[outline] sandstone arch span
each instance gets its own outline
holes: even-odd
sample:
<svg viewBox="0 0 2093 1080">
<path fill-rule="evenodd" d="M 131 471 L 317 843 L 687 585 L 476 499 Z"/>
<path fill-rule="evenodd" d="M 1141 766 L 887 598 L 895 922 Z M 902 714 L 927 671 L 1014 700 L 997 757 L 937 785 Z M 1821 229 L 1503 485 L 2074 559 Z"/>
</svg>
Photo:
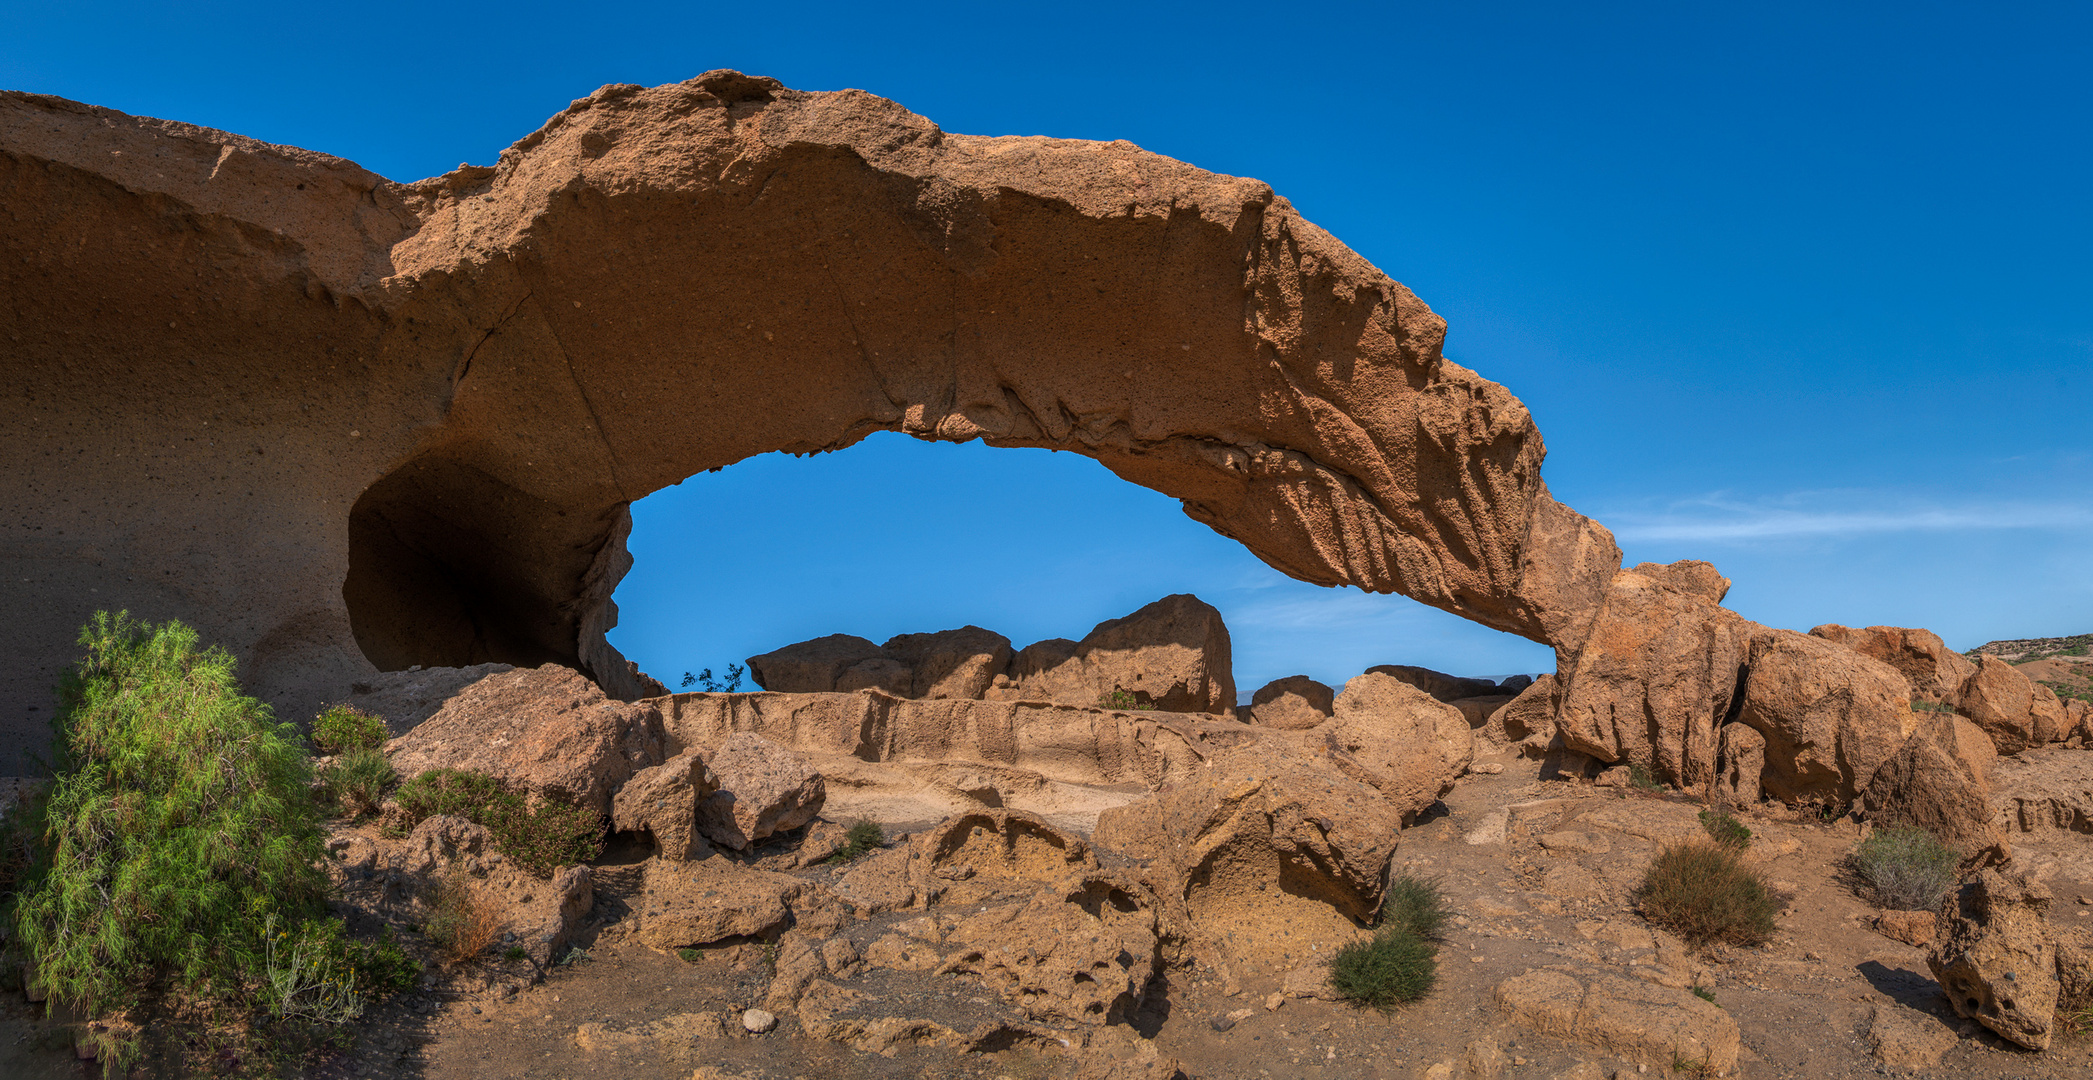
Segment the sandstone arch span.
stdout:
<svg viewBox="0 0 2093 1080">
<path fill-rule="evenodd" d="M 14 728 L 87 607 L 119 601 L 150 617 L 181 616 L 243 649 L 264 692 L 292 709 L 374 665 L 573 661 L 627 696 L 643 689 L 604 640 L 633 499 L 760 452 L 837 450 L 875 431 L 1083 452 L 1126 479 L 1182 499 L 1186 511 L 1298 579 L 1403 594 L 1494 627 L 1573 651 L 1619 563 L 1610 535 L 1547 495 L 1541 437 L 1516 397 L 1440 355 L 1445 324 L 1419 300 L 1255 181 L 1215 175 L 1122 143 L 952 135 L 896 104 L 861 92 L 803 93 L 731 71 L 677 85 L 599 89 L 483 167 L 403 186 L 326 156 L 31 95 L 0 95 L 0 288 L 38 300 L 0 313 L 19 403 L 7 422 L 8 560 L 29 616 L 2 630 L 11 653 L 36 657 L 1 689 Z"/>
</svg>

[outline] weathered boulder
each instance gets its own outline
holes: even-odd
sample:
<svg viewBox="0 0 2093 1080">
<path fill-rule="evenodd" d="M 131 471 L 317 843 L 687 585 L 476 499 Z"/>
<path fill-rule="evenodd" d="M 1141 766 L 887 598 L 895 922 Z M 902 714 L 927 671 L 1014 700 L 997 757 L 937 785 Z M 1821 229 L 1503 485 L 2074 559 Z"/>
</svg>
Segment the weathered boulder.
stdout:
<svg viewBox="0 0 2093 1080">
<path fill-rule="evenodd" d="M 1879 767 L 1863 793 L 1863 807 L 1869 818 L 1882 824 L 1918 826 L 1967 854 L 1999 842 L 1993 822 L 1991 771 L 1997 756 L 1988 737 L 1974 724 L 1954 714 L 1933 713 L 1924 719 L 1889 760 Z"/>
<path fill-rule="evenodd" d="M 2093 833 L 2093 752 L 2049 746 L 1998 760 L 1992 768 L 1989 805 L 1983 810 L 1987 819 L 2009 834 Z"/>
<path fill-rule="evenodd" d="M 469 873 L 484 875 L 486 868 L 484 857 L 494 852 L 491 833 L 482 826 L 465 818 L 453 815 L 431 815 L 413 828 L 394 854 L 394 866 L 402 873 L 427 878 L 455 865 Z"/>
<path fill-rule="evenodd" d="M 1867 1038 L 1871 1052 L 1884 1065 L 1901 1069 L 1919 1069 L 1937 1066 L 1941 1058 L 1959 1040 L 1956 1032 L 1936 1017 L 1879 1002 L 1874 1004 Z"/>
<path fill-rule="evenodd" d="M 762 736 L 748 732 L 736 732 L 704 756 L 704 768 L 717 788 L 697 805 L 697 828 L 710 840 L 728 848 L 745 851 L 764 838 L 802 826 L 819 814 L 826 797 L 825 779 L 799 755 Z"/>
<path fill-rule="evenodd" d="M 380 672 L 353 683 L 345 704 L 383 718 L 392 734 L 404 734 L 432 716 L 460 691 L 490 675 L 513 670 L 510 664 L 490 663 L 463 667 L 414 668 L 406 671 Z"/>
<path fill-rule="evenodd" d="M 907 696 L 920 699 L 981 699 L 996 677 L 1005 674 L 1013 657 L 1011 644 L 1005 636 L 971 625 L 956 630 L 895 636 L 882 645 L 882 652 L 911 669 L 912 679 Z"/>
<path fill-rule="evenodd" d="M 673 861 L 686 861 L 703 857 L 710 850 L 699 828 L 700 808 L 717 790 L 716 782 L 706 769 L 701 754 L 688 750 L 662 764 L 640 771 L 617 792 L 613 804 L 612 819 L 615 830 L 649 832 L 661 857 Z"/>
<path fill-rule="evenodd" d="M 2052 894 L 2038 882 L 1994 869 L 1983 869 L 1970 876 L 1944 899 L 1936 918 L 1935 943 L 1928 957 L 1928 965 L 1958 1014 L 1975 1020 L 2007 1039 L 2035 1050 L 2047 1049 L 2053 1036 L 2060 990 L 2056 936 L 2047 923 Z"/>
<path fill-rule="evenodd" d="M 1493 713 L 1489 723 L 1492 728 L 1503 732 L 1508 741 L 1522 744 L 1522 750 L 1540 757 L 1541 748 L 1557 735 L 1555 717 L 1559 701 L 1559 682 L 1556 674 L 1550 673 L 1528 680 L 1513 699 Z"/>
<path fill-rule="evenodd" d="M 1763 630 L 1752 639 L 1746 661 L 1750 670 L 1738 721 L 1756 729 L 1766 740 L 1761 786 L 1767 794 L 1785 801 L 1850 802 L 1866 788 L 1878 768 L 1896 753 L 1916 725 L 1908 682 L 1890 666 L 1830 642 L 1790 630 Z"/>
<path fill-rule="evenodd" d="M 1710 1075 L 1725 1075 L 1735 1066 L 1740 1047 L 1740 1030 L 1727 1012 L 1685 990 L 1596 971 L 1539 969 L 1503 982 L 1493 992 L 1498 1007 L 1511 1019 L 1544 1034 L 1583 1043 L 1656 1070 L 1699 1069 Z"/>
<path fill-rule="evenodd" d="M 839 450 L 875 431 L 1071 450 L 1184 502 L 1185 510 L 1299 579 L 1404 595 L 1557 646 L 1580 636 L 1619 558 L 1610 535 L 1548 496 L 1533 418 L 1506 389 L 1443 358 L 1444 320 L 1256 180 L 1216 175 L 1123 143 L 959 135 L 863 91 L 803 93 L 759 77 L 719 70 L 667 87 L 608 86 L 576 102 L 488 165 L 402 186 L 337 158 L 31 94 L 0 96 L 0 181 L 16 214 L 0 222 L 0 262 L 18 309 L 9 324 L 10 385 L 33 406 L 0 413 L 0 499 L 30 519 L 79 518 L 63 540 L 40 539 L 0 559 L 21 616 L 0 627 L 0 713 L 8 753 L 41 743 L 40 707 L 88 605 L 117 599 L 187 621 L 240 655 L 257 692 L 289 717 L 375 670 L 501 662 L 577 666 L 628 698 L 642 685 L 608 643 L 633 499 L 762 452 Z M 137 416 L 186 425 L 138 459 Z M 214 297 L 211 318 L 195 315 L 195 288 Z M 724 274 L 765 288 L 720 291 Z M 58 258 L 50 236 L 84 239 Z"/>
<path fill-rule="evenodd" d="M 1436 802 L 1466 770 L 1473 757 L 1473 736 L 1460 711 L 1387 674 L 1367 673 L 1351 679 L 1335 700 L 1333 721 L 1309 733 L 1330 750 L 1343 755 L 1350 775 L 1379 789 L 1406 822 Z"/>
<path fill-rule="evenodd" d="M 1497 694 L 1488 696 L 1458 699 L 1448 703 L 1461 713 L 1478 743 L 1494 750 L 1507 747 L 1520 741 L 1525 736 L 1512 737 L 1503 724 L 1499 714 L 1517 698 L 1512 694 Z"/>
<path fill-rule="evenodd" d="M 1202 769 L 1157 796 L 1102 812 L 1094 838 L 1099 847 L 1147 863 L 1142 871 L 1164 905 L 1166 918 L 1185 923 L 1204 945 L 1276 977 L 1307 959 L 1312 945 L 1348 939 L 1369 923 L 1378 910 L 1401 824 L 1399 811 L 1373 787 L 1345 776 L 1331 759 L 1267 744 L 1219 753 Z"/>
<path fill-rule="evenodd" d="M 1048 885 L 1024 902 L 989 907 L 961 918 L 946 938 L 957 947 L 937 970 L 974 976 L 1034 1019 L 1099 1024 L 1123 1020 L 1133 1015 L 1162 966 L 1162 929 L 1155 900 L 1147 885 L 1128 875 L 1096 871 L 1071 875 Z"/>
<path fill-rule="evenodd" d="M 768 691 L 795 693 L 831 692 L 838 689 L 838 679 L 859 664 L 884 658 L 881 648 L 865 638 L 839 633 L 796 643 L 747 659 L 748 672 L 757 685 Z"/>
<path fill-rule="evenodd" d="M 1905 677 L 1918 698 L 1932 702 L 1954 704 L 1958 699 L 1961 686 L 1976 669 L 1976 664 L 1949 648 L 1936 634 L 1923 629 L 1883 626 L 1852 628 L 1836 624 L 1824 624 L 1811 629 L 1809 634 L 1841 645 L 1889 665 Z"/>
<path fill-rule="evenodd" d="M 1069 645 L 1059 638 L 1029 646 L 1012 659 L 1009 688 L 996 691 L 999 698 L 1095 706 L 1119 691 L 1132 699 L 1139 708 L 1178 712 L 1229 714 L 1235 706 L 1235 690 L 1229 634 L 1220 613 L 1191 594 L 1172 594 L 1124 617 L 1100 623 L 1080 641 Z"/>
<path fill-rule="evenodd" d="M 336 856 L 349 855 L 348 848 L 364 848 L 332 872 L 348 871 L 357 885 L 367 881 L 385 882 L 378 897 L 402 904 L 425 920 L 442 883 L 451 878 L 473 895 L 475 903 L 491 909 L 512 944 L 525 950 L 541 969 L 558 959 L 586 919 L 594 903 L 593 876 L 589 866 L 560 867 L 547 881 L 525 871 L 494 849 L 491 833 L 481 826 L 458 816 L 436 815 L 423 820 L 402 841 L 371 844 L 353 836 Z"/>
<path fill-rule="evenodd" d="M 1688 561 L 1664 566 L 1645 563 L 1616 575 L 1582 648 L 1557 676 L 1562 682 L 1556 725 L 1566 747 L 1606 763 L 1642 765 L 1658 777 L 1691 789 L 1714 779 L 1718 746 L 1715 732 L 1729 714 L 1749 640 L 1760 627 L 1719 606 L 1728 584 L 1706 563 Z"/>
<path fill-rule="evenodd" d="M 410 778 L 430 769 L 447 768 L 484 773 L 529 793 L 533 798 L 560 797 L 609 817 L 613 793 L 636 773 L 665 760 L 667 743 L 658 706 L 648 702 L 629 704 L 609 699 L 593 681 L 571 669 L 547 663 L 543 667 L 508 670 L 486 676 L 452 695 L 432 717 L 385 745 L 385 753 L 401 776 Z"/>
<path fill-rule="evenodd" d="M 1500 689 L 1494 681 L 1488 679 L 1460 677 L 1417 666 L 1388 664 L 1366 668 L 1366 673 L 1387 675 L 1417 688 L 1437 700 L 1450 703 L 1460 699 L 1500 695 Z"/>
<path fill-rule="evenodd" d="M 915 682 L 915 674 L 912 668 L 898 660 L 882 655 L 858 661 L 838 675 L 833 690 L 845 693 L 874 689 L 898 697 L 906 698 L 911 696 Z"/>
<path fill-rule="evenodd" d="M 2080 748 L 2093 749 L 2093 703 L 2076 698 L 2065 700 L 2066 722 L 2069 728 L 2069 737 L 2075 739 Z"/>
<path fill-rule="evenodd" d="M 1287 730 L 1300 730 L 1314 727 L 1330 719 L 1334 714 L 1334 691 L 1330 687 L 1304 675 L 1295 675 L 1272 681 L 1253 694 L 1250 710 L 1251 722 L 1261 726 Z"/>
<path fill-rule="evenodd" d="M 1719 729 L 1718 772 L 1714 786 L 1729 802 L 1748 805 L 1759 801 L 1762 794 L 1762 780 L 1766 756 L 1766 740 L 1757 730 L 1743 723 L 1728 723 Z"/>
<path fill-rule="evenodd" d="M 734 937 L 774 937 L 791 923 L 796 906 L 823 902 L 814 883 L 795 877 L 736 866 L 721 856 L 693 862 L 658 861 L 648 864 L 642 894 L 630 900 L 636 914 L 636 938 L 646 945 L 665 949 L 698 946 Z"/>
<path fill-rule="evenodd" d="M 1960 686 L 1957 699 L 1958 710 L 1985 731 L 2001 755 L 2017 754 L 2026 749 L 2062 739 L 2068 731 L 2063 705 L 2049 688 L 2038 685 L 2008 663 L 1989 653 L 1981 655 L 1977 667 Z"/>
</svg>

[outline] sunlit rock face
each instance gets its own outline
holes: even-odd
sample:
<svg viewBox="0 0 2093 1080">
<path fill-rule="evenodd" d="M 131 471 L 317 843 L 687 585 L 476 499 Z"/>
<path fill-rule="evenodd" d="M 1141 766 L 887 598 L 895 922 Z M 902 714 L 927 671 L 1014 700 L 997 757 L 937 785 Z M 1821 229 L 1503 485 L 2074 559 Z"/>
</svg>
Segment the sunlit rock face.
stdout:
<svg viewBox="0 0 2093 1080">
<path fill-rule="evenodd" d="M 1607 531 L 1550 499 L 1539 473 L 1545 449 L 1527 411 L 1507 390 L 1443 358 L 1444 323 L 1418 299 L 1254 180 L 1217 175 L 1117 142 L 953 135 L 896 104 L 861 92 L 807 93 L 724 70 L 656 89 L 606 86 L 483 166 L 404 186 L 329 156 L 35 95 L 0 96 L 0 281 L 6 405 L 0 409 L 0 558 L 9 666 L 0 681 L 0 757 L 40 743 L 52 685 L 84 616 L 99 606 L 188 620 L 241 654 L 250 684 L 292 718 L 374 670 L 489 663 L 573 665 L 628 699 L 656 689 L 607 644 L 633 499 L 762 452 L 838 450 L 876 431 L 1074 451 L 1183 502 L 1186 511 L 1298 579 L 1403 594 L 1494 627 L 1574 651 L 1619 560 Z"/>
</svg>

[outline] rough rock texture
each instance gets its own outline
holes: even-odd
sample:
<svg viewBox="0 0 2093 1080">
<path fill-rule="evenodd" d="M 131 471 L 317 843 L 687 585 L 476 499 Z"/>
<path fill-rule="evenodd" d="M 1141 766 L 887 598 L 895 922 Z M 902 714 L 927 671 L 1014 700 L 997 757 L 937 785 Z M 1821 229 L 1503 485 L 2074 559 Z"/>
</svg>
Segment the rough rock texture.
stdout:
<svg viewBox="0 0 2093 1080">
<path fill-rule="evenodd" d="M 1741 1045 L 1737 1023 L 1722 1009 L 1681 989 L 1599 972 L 1531 971 L 1500 984 L 1494 993 L 1498 1006 L 1512 1019 L 1542 1033 L 1588 1044 L 1646 1066 L 1650 1071 L 1700 1068 L 1720 1076 L 1734 1068 Z"/>
<path fill-rule="evenodd" d="M 2060 986 L 2057 976 L 2058 953 L 2055 935 L 2046 922 L 2052 896 L 2042 884 L 1987 868 L 1971 876 L 1945 898 L 1937 916 L 1934 948 L 1928 953 L 1928 965 L 1958 1014 L 1979 1022 L 2009 1040 L 2036 1050 L 2046 1049 L 2053 1037 Z"/>
<path fill-rule="evenodd" d="M 405 671 L 381 672 L 353 684 L 345 703 L 384 719 L 392 735 L 404 734 L 432 716 L 463 689 L 490 675 L 512 670 L 512 665 L 491 663 L 455 668 L 421 668 Z"/>
<path fill-rule="evenodd" d="M 1997 755 L 1983 731 L 1959 716 L 1934 712 L 1913 731 L 1896 753 L 1878 769 L 1863 794 L 1863 807 L 1870 819 L 1885 824 L 1919 826 L 1967 854 L 1999 842 L 1993 819 L 1991 772 Z"/>
<path fill-rule="evenodd" d="M 1766 754 L 1766 740 L 1757 730 L 1743 723 L 1724 724 L 1719 732 L 1719 770 L 1714 786 L 1728 801 L 1747 805 L 1758 802 L 1762 794 L 1762 783 Z"/>
<path fill-rule="evenodd" d="M 504 671 L 483 678 L 456 693 L 428 720 L 386 745 L 385 752 L 400 776 L 410 778 L 429 769 L 448 768 L 482 772 L 528 791 L 533 797 L 560 796 L 608 817 L 613 793 L 637 772 L 662 762 L 669 751 L 658 706 L 651 703 L 629 704 L 608 699 L 596 683 L 572 669 L 551 665 Z"/>
<path fill-rule="evenodd" d="M 1148 863 L 1143 871 L 1171 916 L 1179 912 L 1213 962 L 1241 964 L 1279 976 L 1308 958 L 1308 944 L 1352 938 L 1378 911 L 1401 821 L 1395 808 L 1376 789 L 1345 777 L 1330 759 L 1261 746 L 1217 754 L 1207 767 L 1157 796 L 1103 812 L 1094 838 L 1099 847 Z"/>
<path fill-rule="evenodd" d="M 1097 870 L 1097 861 L 1084 841 L 1030 813 L 1002 809 L 987 809 L 954 816 L 913 838 L 908 845 L 875 856 L 849 871 L 837 884 L 837 892 L 861 908 L 876 911 L 937 905 L 958 906 L 1028 896 L 1047 884 L 1063 880 L 1073 873 Z"/>
<path fill-rule="evenodd" d="M 1992 769 L 1991 799 L 1985 816 L 2008 833 L 2038 834 L 2060 832 L 2093 833 L 2093 754 L 2081 749 L 2045 748 L 1998 760 Z"/>
<path fill-rule="evenodd" d="M 972 974 L 1035 1019 L 1101 1024 L 1131 1017 L 1162 968 L 1162 929 L 1155 900 L 1146 885 L 1127 875 L 1093 871 L 1070 876 L 1047 886 L 1025 902 L 988 908 L 958 921 L 947 940 L 959 947 L 938 969 L 939 973 Z"/>
<path fill-rule="evenodd" d="M 619 789 L 613 801 L 612 826 L 619 831 L 648 831 L 661 857 L 673 861 L 686 861 L 704 857 L 710 850 L 699 828 L 700 807 L 716 792 L 718 784 L 705 768 L 703 759 L 696 751 L 687 751 L 661 764 L 638 772 Z"/>
<path fill-rule="evenodd" d="M 957 630 L 895 636 L 882 645 L 882 652 L 910 668 L 911 680 L 908 696 L 920 699 L 960 698 L 981 699 L 997 675 L 1005 674 L 1013 656 L 1012 644 L 1002 635 L 978 627 L 967 626 Z"/>
<path fill-rule="evenodd" d="M 1287 730 L 1299 730 L 1314 727 L 1332 718 L 1334 714 L 1334 692 L 1332 688 L 1305 675 L 1296 675 L 1275 680 L 1262 687 L 1252 696 L 1249 721 L 1261 726 Z"/>
<path fill-rule="evenodd" d="M 1902 1069 L 1930 1068 L 1938 1065 L 1941 1057 L 1959 1041 L 1956 1032 L 1932 1016 L 1877 1002 L 1872 1008 L 1868 1037 L 1871 1053 L 1885 1065 Z"/>
<path fill-rule="evenodd" d="M 1978 666 L 1948 647 L 1936 634 L 1923 629 L 1877 626 L 1855 629 L 1836 624 L 1827 624 L 1813 628 L 1809 634 L 1834 642 L 1889 665 L 1905 676 L 1916 696 L 1927 701 L 1952 704 L 1958 700 L 1962 685 Z"/>
<path fill-rule="evenodd" d="M 1764 630 L 1752 639 L 1748 655 L 1749 677 L 1738 720 L 1758 730 L 1767 742 L 1761 784 L 1767 794 L 1786 801 L 1850 802 L 1869 784 L 1878 768 L 1897 752 L 1916 725 L 1908 682 L 1889 666 L 1822 639 L 1784 630 Z"/>
<path fill-rule="evenodd" d="M 2063 705 L 2049 688 L 2035 684 L 2027 676 L 1996 656 L 1985 654 L 1957 692 L 1959 709 L 1989 735 L 2000 754 L 2010 755 L 2063 738 L 2068 732 Z"/>
<path fill-rule="evenodd" d="M 1759 627 L 1718 605 L 1728 585 L 1708 564 L 1690 561 L 1663 566 L 1644 564 L 1615 576 L 1582 650 L 1565 659 L 1557 727 L 1567 747 L 1607 763 L 1642 765 L 1660 778 L 1689 788 L 1703 785 L 1715 778 L 1717 750 L 1716 730 L 1730 714 L 1747 645 Z"/>
<path fill-rule="evenodd" d="M 790 645 L 747 659 L 748 673 L 757 685 L 769 691 L 793 693 L 817 693 L 835 691 L 842 676 L 858 665 L 882 659 L 880 647 L 866 639 L 846 634 L 834 634 Z M 850 689 L 860 689 L 876 683 L 862 682 Z M 912 673 L 908 673 L 902 680 L 905 687 Z"/>
<path fill-rule="evenodd" d="M 337 889 L 347 892 L 352 900 L 420 922 L 426 921 L 440 882 L 455 877 L 482 902 L 494 908 L 513 944 L 523 949 L 541 969 L 557 960 L 582 928 L 594 904 L 593 874 L 588 866 L 564 867 L 545 881 L 519 868 L 493 848 L 491 834 L 479 825 L 457 816 L 437 815 L 423 820 L 400 841 L 374 841 L 358 836 L 338 836 L 328 843 L 329 860 L 324 864 Z"/>
<path fill-rule="evenodd" d="M 1573 648 L 1619 561 L 1609 533 L 1550 498 L 1539 472 L 1545 449 L 1529 414 L 1507 390 L 1443 358 L 1444 323 L 1414 296 L 1254 180 L 1215 175 L 1123 143 L 957 135 L 872 94 L 795 92 L 771 80 L 720 70 L 669 87 L 604 86 L 484 166 L 402 186 L 333 157 L 31 94 L 0 99 L 0 291 L 17 299 L 0 330 L 11 360 L 0 421 L 0 504 L 11 508 L 0 571 L 0 651 L 21 659 L 0 676 L 6 750 L 31 746 L 74 633 L 94 606 L 183 618 L 236 651 L 253 686 L 286 717 L 307 716 L 323 694 L 381 670 L 494 662 L 577 666 L 626 699 L 652 692 L 607 643 L 633 499 L 761 452 L 841 449 L 875 431 L 1070 450 L 1182 501 L 1187 512 L 1299 579 L 1403 594 L 1497 628 Z"/>
<path fill-rule="evenodd" d="M 1335 701 L 1335 719 L 1312 732 L 1328 749 L 1341 755 L 1348 774 L 1380 790 L 1406 822 L 1436 802 L 1468 767 L 1473 757 L 1473 736 L 1460 710 L 1430 697 L 1416 687 L 1385 674 L 1370 672 L 1351 679 Z"/>
<path fill-rule="evenodd" d="M 1229 634 L 1220 613 L 1191 594 L 1175 594 L 1158 600 L 1124 617 L 1100 623 L 1078 643 L 1055 639 L 1029 646 L 1012 661 L 1008 688 L 999 688 L 992 696 L 1005 700 L 1041 700 L 1073 705 L 1096 705 L 1118 690 L 1131 697 L 1139 708 L 1178 712 L 1229 714 L 1236 702 Z"/>
<path fill-rule="evenodd" d="M 646 944 L 665 949 L 697 946 L 736 936 L 774 936 L 791 922 L 796 908 L 822 902 L 815 885 L 803 879 L 736 866 L 721 856 L 694 862 L 658 861 L 648 864 L 643 894 L 631 902 L 637 913 L 636 938 Z"/>
<path fill-rule="evenodd" d="M 754 733 L 740 732 L 729 736 L 704 758 L 704 768 L 717 788 L 697 805 L 696 826 L 710 841 L 743 852 L 767 837 L 802 826 L 819 814 L 826 796 L 825 779 L 800 756 L 770 740 Z"/>
<path fill-rule="evenodd" d="M 1500 695 L 1500 690 L 1496 683 L 1487 679 L 1460 677 L 1417 666 L 1391 664 L 1368 667 L 1367 673 L 1384 674 L 1411 685 L 1440 701 L 1452 702 L 1460 699 Z"/>
</svg>

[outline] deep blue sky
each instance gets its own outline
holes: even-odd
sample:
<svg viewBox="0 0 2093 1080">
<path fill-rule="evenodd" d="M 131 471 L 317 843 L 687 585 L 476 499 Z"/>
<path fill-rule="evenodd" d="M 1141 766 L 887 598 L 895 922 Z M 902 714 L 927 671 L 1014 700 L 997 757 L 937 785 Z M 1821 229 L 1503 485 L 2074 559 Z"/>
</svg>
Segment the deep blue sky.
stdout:
<svg viewBox="0 0 2093 1080">
<path fill-rule="evenodd" d="M 801 89 L 862 88 L 897 100 L 953 131 L 1127 140 L 1216 171 L 1261 177 L 1450 320 L 1449 355 L 1513 389 L 1534 411 L 1551 449 L 1546 475 L 1559 497 L 1616 528 L 1631 561 L 1705 557 L 1737 580 L 1729 604 L 1750 618 L 1800 629 L 1825 621 L 1927 625 L 1964 649 L 1992 638 L 2093 631 L 2093 171 L 2093 6 L 1768 3 L 1705 13 L 1683 5 L 997 5 L 589 6 L 517 4 L 382 9 L 289 5 L 10 5 L 0 39 L 0 83 L 336 153 L 401 181 L 482 162 L 600 83 L 676 81 L 717 66 L 771 75 Z M 1196 591 L 1230 616 L 1243 689 L 1298 670 L 1337 683 L 1374 662 L 1415 662 L 1485 675 L 1547 668 L 1545 650 L 1397 599 L 1290 583 L 1150 494 L 1070 455 L 925 445 L 883 436 L 829 458 L 756 460 L 658 494 L 635 507 L 637 567 L 621 589 L 618 645 L 663 679 L 824 632 L 884 635 L 980 623 L 1017 640 L 1071 635 L 1170 591 Z"/>
</svg>

